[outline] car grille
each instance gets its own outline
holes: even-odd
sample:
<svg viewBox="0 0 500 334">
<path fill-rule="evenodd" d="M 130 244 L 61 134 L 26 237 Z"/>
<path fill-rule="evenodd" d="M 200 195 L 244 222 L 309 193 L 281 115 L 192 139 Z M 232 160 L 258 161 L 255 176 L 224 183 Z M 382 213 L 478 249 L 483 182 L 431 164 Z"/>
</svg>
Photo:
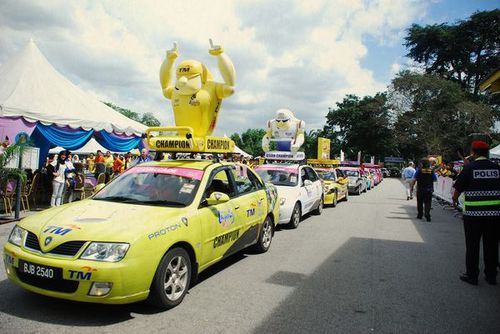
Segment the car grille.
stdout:
<svg viewBox="0 0 500 334">
<path fill-rule="evenodd" d="M 70 241 L 65 243 L 64 243 L 49 251 L 48 254 L 60 255 L 67 256 L 75 256 L 86 242 L 87 241 Z M 33 232 L 28 232 L 25 243 L 25 247 L 29 249 L 37 251 L 42 252 L 39 243 L 37 236 Z"/>
<path fill-rule="evenodd" d="M 28 232 L 25 243 L 25 247 L 33 250 L 40 251 L 41 251 L 41 248 L 40 248 L 37 236 L 31 232 Z"/>
<path fill-rule="evenodd" d="M 73 293 L 78 289 L 79 283 L 78 281 L 68 280 L 56 280 L 43 278 L 23 273 L 16 269 L 17 276 L 22 282 L 42 289 L 66 293 Z"/>
</svg>

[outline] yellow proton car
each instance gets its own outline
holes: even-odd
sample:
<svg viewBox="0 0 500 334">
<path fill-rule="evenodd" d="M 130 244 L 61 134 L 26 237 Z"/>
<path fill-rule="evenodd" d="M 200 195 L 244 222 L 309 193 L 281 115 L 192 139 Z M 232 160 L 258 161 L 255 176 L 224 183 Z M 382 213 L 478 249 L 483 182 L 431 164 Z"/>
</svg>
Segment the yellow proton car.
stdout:
<svg viewBox="0 0 500 334">
<path fill-rule="evenodd" d="M 347 177 L 343 174 L 341 170 L 337 168 L 322 168 L 316 167 L 314 168 L 322 180 L 323 181 L 325 197 L 324 195 L 324 204 L 329 205 L 336 206 L 338 201 L 343 200 L 348 201 L 348 181 Z"/>
<path fill-rule="evenodd" d="M 146 163 L 132 168 L 109 184 L 91 198 L 47 210 L 24 219 L 14 227 L 4 248 L 6 269 L 9 279 L 25 289 L 48 296 L 86 302 L 118 304 L 147 300 L 166 310 L 179 304 L 199 273 L 220 260 L 250 245 L 258 252 L 266 252 L 271 244 L 275 225 L 279 220 L 276 187 L 265 184 L 248 166 L 223 162 L 178 160 Z"/>
</svg>

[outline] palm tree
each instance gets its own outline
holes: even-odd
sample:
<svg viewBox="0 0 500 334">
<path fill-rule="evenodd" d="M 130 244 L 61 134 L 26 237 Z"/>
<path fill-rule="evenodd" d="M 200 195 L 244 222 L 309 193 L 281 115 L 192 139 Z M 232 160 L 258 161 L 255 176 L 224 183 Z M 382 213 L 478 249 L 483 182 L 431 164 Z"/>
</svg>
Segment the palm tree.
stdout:
<svg viewBox="0 0 500 334">
<path fill-rule="evenodd" d="M 12 159 L 16 156 L 21 157 L 27 144 L 24 143 L 20 144 L 16 143 L 8 146 L 0 156 L 0 180 L 2 180 L 2 184 L 12 179 L 17 181 L 16 194 L 16 201 L 19 201 L 22 189 L 21 185 L 26 182 L 27 176 L 26 172 L 21 168 L 11 168 L 7 166 Z M 16 202 L 15 219 L 19 219 L 19 206 Z"/>
</svg>

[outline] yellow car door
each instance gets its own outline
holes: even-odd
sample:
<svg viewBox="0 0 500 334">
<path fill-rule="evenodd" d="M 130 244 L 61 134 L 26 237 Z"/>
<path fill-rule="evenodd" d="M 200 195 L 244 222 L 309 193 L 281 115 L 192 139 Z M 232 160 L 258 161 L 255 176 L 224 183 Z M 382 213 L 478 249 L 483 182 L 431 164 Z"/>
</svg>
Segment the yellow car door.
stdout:
<svg viewBox="0 0 500 334">
<path fill-rule="evenodd" d="M 232 169 L 238 195 L 235 200 L 236 211 L 237 219 L 241 220 L 241 225 L 244 231 L 244 236 L 237 244 L 232 251 L 236 251 L 249 245 L 257 239 L 260 228 L 259 224 L 261 224 L 265 218 L 267 211 L 267 200 L 265 190 L 263 185 L 254 174 L 247 166 L 238 164 Z"/>
<path fill-rule="evenodd" d="M 234 205 L 240 201 L 234 201 L 237 194 L 231 179 L 229 167 L 225 166 L 215 169 L 211 174 L 204 192 L 199 211 L 200 222 L 202 229 L 202 259 L 200 263 L 202 267 L 208 266 L 223 257 L 235 242 L 241 237 L 242 231 L 241 219 L 237 218 L 237 211 L 241 209 L 241 204 Z M 221 198 L 221 201 L 211 204 L 208 203 L 212 193 Z"/>
</svg>

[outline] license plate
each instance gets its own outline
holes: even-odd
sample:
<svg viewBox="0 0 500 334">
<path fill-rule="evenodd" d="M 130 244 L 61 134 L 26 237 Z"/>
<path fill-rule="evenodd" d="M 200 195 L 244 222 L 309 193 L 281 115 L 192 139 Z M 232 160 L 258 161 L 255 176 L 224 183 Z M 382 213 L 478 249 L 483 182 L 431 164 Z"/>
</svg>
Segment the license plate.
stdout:
<svg viewBox="0 0 500 334">
<path fill-rule="evenodd" d="M 47 279 L 55 279 L 59 280 L 62 279 L 62 269 L 60 268 L 53 267 L 27 262 L 19 259 L 19 271 L 22 273 Z"/>
</svg>

